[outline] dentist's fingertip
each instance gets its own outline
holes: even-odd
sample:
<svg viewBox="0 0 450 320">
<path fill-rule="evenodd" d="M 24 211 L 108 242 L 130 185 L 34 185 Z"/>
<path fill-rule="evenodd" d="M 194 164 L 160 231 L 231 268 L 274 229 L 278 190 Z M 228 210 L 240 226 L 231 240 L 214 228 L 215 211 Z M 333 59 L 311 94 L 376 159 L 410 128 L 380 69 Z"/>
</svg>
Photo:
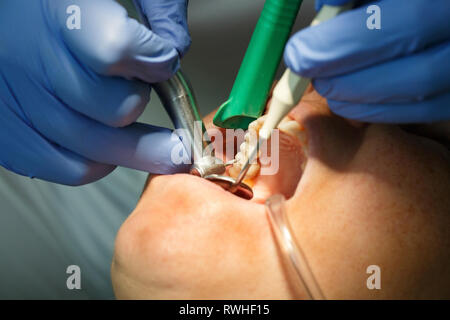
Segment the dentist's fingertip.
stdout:
<svg viewBox="0 0 450 320">
<path fill-rule="evenodd" d="M 149 1 L 137 0 L 138 3 L 143 13 L 148 20 L 151 30 L 171 43 L 172 45 L 178 52 L 181 58 L 185 55 L 189 48 L 191 43 L 191 39 L 188 28 L 187 19 L 187 1 L 183 0 L 174 0 L 170 1 L 166 0 Z"/>
<path fill-rule="evenodd" d="M 179 38 L 177 42 L 178 44 L 176 47 L 179 53 L 181 58 L 187 53 L 190 48 L 192 41 L 192 40 L 188 31 L 186 31 L 186 34 L 187 35 L 178 37 Z"/>
<path fill-rule="evenodd" d="M 317 79 L 313 79 L 312 82 L 314 89 L 318 92 L 320 96 L 327 98 L 332 89 L 332 86 L 329 80 L 325 79 L 315 78 Z"/>
</svg>

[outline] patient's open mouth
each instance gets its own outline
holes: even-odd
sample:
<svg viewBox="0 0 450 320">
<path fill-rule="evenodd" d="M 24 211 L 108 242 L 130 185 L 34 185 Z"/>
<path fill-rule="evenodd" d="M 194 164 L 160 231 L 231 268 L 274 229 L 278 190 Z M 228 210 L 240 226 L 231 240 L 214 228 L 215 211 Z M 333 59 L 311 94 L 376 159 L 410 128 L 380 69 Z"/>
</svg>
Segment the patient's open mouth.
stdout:
<svg viewBox="0 0 450 320">
<path fill-rule="evenodd" d="M 281 193 L 288 197 L 292 195 L 300 179 L 306 164 L 307 154 L 308 142 L 305 130 L 300 123 L 294 120 L 289 117 L 285 117 L 279 126 L 279 133 L 272 137 L 273 141 L 266 146 L 269 150 L 262 149 L 258 155 L 258 159 L 252 164 L 244 179 L 244 182 L 255 189 L 255 200 L 259 201 L 268 196 L 275 193 Z M 237 177 L 251 151 L 255 147 L 258 137 L 258 133 L 267 117 L 263 116 L 250 123 L 248 131 L 245 135 L 244 141 L 240 146 L 239 151 L 235 157 L 235 161 L 232 166 L 228 169 L 228 173 L 233 179 Z M 266 170 L 269 165 L 274 167 L 274 170 Z"/>
</svg>

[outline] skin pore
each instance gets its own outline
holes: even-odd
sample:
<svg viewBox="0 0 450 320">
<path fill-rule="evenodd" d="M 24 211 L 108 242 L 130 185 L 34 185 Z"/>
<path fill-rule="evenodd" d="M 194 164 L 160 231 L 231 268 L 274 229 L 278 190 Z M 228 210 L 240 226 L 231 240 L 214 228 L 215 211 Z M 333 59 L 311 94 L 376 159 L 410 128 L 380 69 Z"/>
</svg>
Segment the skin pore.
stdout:
<svg viewBox="0 0 450 320">
<path fill-rule="evenodd" d="M 263 201 L 272 194 L 283 193 L 288 199 L 286 203 L 288 216 L 297 239 L 323 292 L 328 299 L 357 299 L 450 298 L 450 152 L 442 145 L 430 139 L 407 132 L 397 126 L 374 124 L 369 125 L 354 123 L 331 114 L 325 100 L 311 89 L 289 116 L 303 126 L 308 137 L 306 161 L 300 142 L 280 132 L 280 169 L 275 176 L 259 176 L 254 181 L 255 198 L 251 201 L 240 199 L 206 180 L 185 174 L 152 177 L 149 181 L 137 206 L 122 226 L 117 236 L 112 267 L 112 278 L 116 297 L 123 299 L 304 299 L 304 294 L 292 290 L 269 225 Z M 381 268 L 381 290 L 368 290 L 366 268 L 375 264 Z"/>
</svg>

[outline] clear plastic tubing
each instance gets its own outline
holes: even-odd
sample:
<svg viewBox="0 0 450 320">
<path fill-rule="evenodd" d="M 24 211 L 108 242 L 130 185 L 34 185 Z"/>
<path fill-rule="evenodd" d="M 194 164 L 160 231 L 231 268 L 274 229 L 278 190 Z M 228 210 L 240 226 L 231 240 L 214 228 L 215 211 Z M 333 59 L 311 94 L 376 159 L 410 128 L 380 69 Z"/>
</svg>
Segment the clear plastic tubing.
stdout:
<svg viewBox="0 0 450 320">
<path fill-rule="evenodd" d="M 274 195 L 267 200 L 266 203 L 267 212 L 272 229 L 283 258 L 285 261 L 290 276 L 295 283 L 296 287 L 311 300 L 324 300 L 325 298 L 313 274 L 305 256 L 300 246 L 296 241 L 287 217 L 285 205 L 285 198 L 281 195 Z"/>
</svg>

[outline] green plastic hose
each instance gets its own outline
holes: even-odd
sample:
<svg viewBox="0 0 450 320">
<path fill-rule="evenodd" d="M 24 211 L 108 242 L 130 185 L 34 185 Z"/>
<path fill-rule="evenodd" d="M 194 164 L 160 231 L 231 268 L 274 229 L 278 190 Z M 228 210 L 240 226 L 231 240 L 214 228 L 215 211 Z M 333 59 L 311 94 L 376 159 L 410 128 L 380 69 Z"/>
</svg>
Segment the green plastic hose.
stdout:
<svg viewBox="0 0 450 320">
<path fill-rule="evenodd" d="M 225 103 L 221 105 L 213 120 L 214 124 L 220 127 L 238 129 L 238 128 L 247 129 L 249 123 L 261 116 L 279 64 L 287 41 L 301 4 L 303 0 L 267 0 L 261 14 L 254 31 L 249 45 L 235 81 L 229 98 Z"/>
</svg>

